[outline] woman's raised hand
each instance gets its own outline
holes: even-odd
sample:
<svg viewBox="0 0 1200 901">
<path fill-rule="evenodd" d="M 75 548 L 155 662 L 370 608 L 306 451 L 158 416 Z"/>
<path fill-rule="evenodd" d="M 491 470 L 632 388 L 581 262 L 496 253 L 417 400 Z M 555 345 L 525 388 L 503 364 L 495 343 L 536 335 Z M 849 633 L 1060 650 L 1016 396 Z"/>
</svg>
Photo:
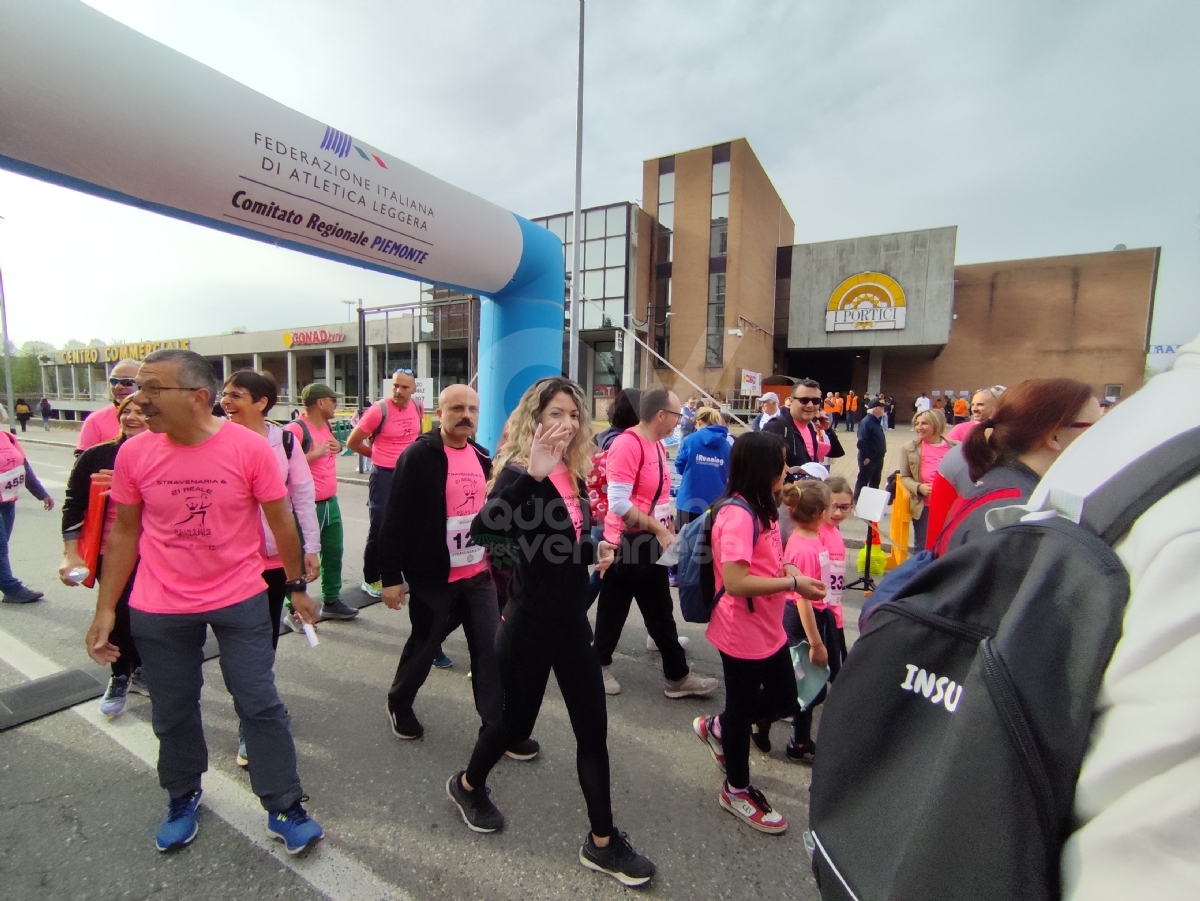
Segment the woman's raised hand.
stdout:
<svg viewBox="0 0 1200 901">
<path fill-rule="evenodd" d="M 550 475 L 561 460 L 571 437 L 571 431 L 564 423 L 556 423 L 548 427 L 540 423 L 534 433 L 527 472 L 530 476 L 539 481 Z"/>
</svg>

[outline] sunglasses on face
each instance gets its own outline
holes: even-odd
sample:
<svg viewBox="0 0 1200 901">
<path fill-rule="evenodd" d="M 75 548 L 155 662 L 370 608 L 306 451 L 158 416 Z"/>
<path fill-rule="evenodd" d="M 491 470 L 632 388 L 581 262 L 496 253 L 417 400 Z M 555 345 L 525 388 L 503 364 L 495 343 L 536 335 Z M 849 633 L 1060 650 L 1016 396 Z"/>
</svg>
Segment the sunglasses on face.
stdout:
<svg viewBox="0 0 1200 901">
<path fill-rule="evenodd" d="M 109 377 L 108 382 L 113 387 L 120 386 L 128 388 L 137 388 L 137 384 L 135 378 L 125 378 Z"/>
<path fill-rule="evenodd" d="M 821 404 L 821 398 L 817 397 L 793 397 L 792 401 L 801 405 L 814 406 Z"/>
</svg>

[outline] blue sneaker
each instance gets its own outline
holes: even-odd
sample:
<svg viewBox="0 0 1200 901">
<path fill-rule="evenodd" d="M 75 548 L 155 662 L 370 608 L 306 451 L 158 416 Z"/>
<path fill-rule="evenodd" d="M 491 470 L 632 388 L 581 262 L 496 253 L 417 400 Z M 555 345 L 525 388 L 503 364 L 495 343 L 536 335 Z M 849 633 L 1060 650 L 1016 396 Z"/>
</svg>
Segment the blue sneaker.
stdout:
<svg viewBox="0 0 1200 901">
<path fill-rule="evenodd" d="M 453 665 L 453 661 L 443 651 L 434 659 L 433 664 L 434 668 L 443 669 L 451 668 Z"/>
<path fill-rule="evenodd" d="M 115 717 L 125 710 L 130 680 L 128 676 L 119 675 L 111 677 L 99 708 L 101 714 L 108 717 Z"/>
<path fill-rule="evenodd" d="M 302 805 L 302 801 L 307 801 L 308 797 L 304 796 L 285 811 L 268 814 L 268 829 L 273 838 L 284 842 L 288 854 L 295 855 L 309 848 L 324 837 L 323 831 L 319 824 L 308 815 Z"/>
<path fill-rule="evenodd" d="M 158 830 L 156 837 L 157 851 L 166 852 L 184 847 L 194 839 L 198 830 L 198 813 L 202 791 L 198 789 L 183 797 L 171 799 L 166 817 Z"/>
</svg>

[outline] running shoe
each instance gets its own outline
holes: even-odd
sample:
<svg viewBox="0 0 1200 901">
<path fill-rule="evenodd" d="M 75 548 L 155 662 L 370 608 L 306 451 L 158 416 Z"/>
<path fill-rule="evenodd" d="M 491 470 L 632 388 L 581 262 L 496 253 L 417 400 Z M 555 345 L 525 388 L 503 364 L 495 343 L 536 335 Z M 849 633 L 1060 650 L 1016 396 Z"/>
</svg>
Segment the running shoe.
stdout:
<svg viewBox="0 0 1200 901">
<path fill-rule="evenodd" d="M 391 729 L 395 736 L 403 740 L 414 740 L 422 738 L 424 734 L 424 728 L 411 709 L 403 713 L 398 713 L 392 709 L 389 703 L 386 708 Z"/>
<path fill-rule="evenodd" d="M 128 676 L 120 675 L 110 677 L 106 691 L 99 706 L 100 713 L 105 716 L 114 717 L 122 713 L 126 705 L 130 680 Z"/>
<path fill-rule="evenodd" d="M 702 716 L 694 719 L 693 724 L 693 730 L 697 736 L 705 744 L 719 769 L 724 773 L 726 768 L 722 741 L 714 733 L 716 716 Z"/>
<path fill-rule="evenodd" d="M 314 845 L 325 836 L 319 824 L 309 816 L 301 802 L 309 800 L 307 796 L 303 796 L 286 810 L 269 814 L 267 826 L 272 838 L 284 842 L 286 851 L 290 855 L 298 854 Z"/>
<path fill-rule="evenodd" d="M 786 831 L 788 826 L 786 819 L 781 813 L 773 809 L 761 791 L 751 786 L 743 793 L 733 793 L 725 780 L 719 795 L 719 802 L 721 806 L 756 830 L 769 834 L 780 834 Z"/>
<path fill-rule="evenodd" d="M 602 666 L 602 673 L 604 690 L 606 695 L 615 696 L 621 694 L 621 687 L 619 683 L 611 673 L 611 666 Z"/>
<path fill-rule="evenodd" d="M 442 651 L 433 661 L 433 667 L 440 669 L 447 669 L 453 667 L 453 661 Z"/>
<path fill-rule="evenodd" d="M 630 843 L 626 833 L 620 832 L 612 836 L 608 844 L 603 848 L 597 847 L 589 831 L 580 849 L 579 856 L 580 863 L 586 868 L 610 875 L 627 887 L 641 887 L 648 883 L 656 873 L 655 865 L 646 857 L 637 853 Z"/>
<path fill-rule="evenodd" d="M 336 620 L 351 620 L 355 618 L 359 615 L 359 610 L 343 602 L 339 599 L 335 599 L 324 602 L 321 616 L 325 619 Z"/>
<path fill-rule="evenodd" d="M 12 604 L 23 604 L 35 602 L 43 598 L 45 594 L 22 585 L 21 587 L 10 592 L 4 592 L 2 602 Z"/>
<path fill-rule="evenodd" d="M 653 638 L 649 635 L 647 635 L 646 644 L 646 649 L 649 651 L 658 651 L 659 649 Z M 678 642 L 681 648 L 686 648 L 689 644 L 689 638 L 685 636 L 678 636 Z"/>
<path fill-rule="evenodd" d="M 533 760 L 538 756 L 540 749 L 539 743 L 535 739 L 529 738 L 515 744 L 506 750 L 505 755 L 515 760 L 524 762 Z"/>
<path fill-rule="evenodd" d="M 789 741 L 786 747 L 785 753 L 788 759 L 798 762 L 812 762 L 815 756 L 815 743 L 810 739 L 800 742 Z"/>
<path fill-rule="evenodd" d="M 170 800 L 167 814 L 156 835 L 156 849 L 161 852 L 167 852 L 188 845 L 195 837 L 198 830 L 198 819 L 199 807 L 202 791 L 197 789 L 187 795 Z"/>
<path fill-rule="evenodd" d="M 137 667 L 134 671 L 130 680 L 129 691 L 146 697 L 150 696 L 149 686 L 144 680 L 141 667 Z"/>
<path fill-rule="evenodd" d="M 374 598 L 380 598 L 382 594 L 382 582 L 381 581 L 369 582 L 364 581 L 360 587 L 363 592 Z"/>
<path fill-rule="evenodd" d="M 718 686 L 718 680 L 714 678 L 701 676 L 690 670 L 687 675 L 679 680 L 665 680 L 664 693 L 667 698 L 676 699 L 688 697 L 705 697 L 712 694 Z"/>
<path fill-rule="evenodd" d="M 765 754 L 769 754 L 771 750 L 770 732 L 772 720 L 763 720 L 752 724 L 751 740 L 757 749 Z"/>
<path fill-rule="evenodd" d="M 459 771 L 448 780 L 446 788 L 448 796 L 459 810 L 465 824 L 472 830 L 479 833 L 492 833 L 502 828 L 504 824 L 504 816 L 491 800 L 489 787 L 485 786 L 468 791 L 463 787 L 461 779 L 466 771 Z"/>
<path fill-rule="evenodd" d="M 239 725 L 239 740 L 238 747 L 235 759 L 236 764 L 243 769 L 248 768 L 248 755 L 245 738 Z"/>
</svg>

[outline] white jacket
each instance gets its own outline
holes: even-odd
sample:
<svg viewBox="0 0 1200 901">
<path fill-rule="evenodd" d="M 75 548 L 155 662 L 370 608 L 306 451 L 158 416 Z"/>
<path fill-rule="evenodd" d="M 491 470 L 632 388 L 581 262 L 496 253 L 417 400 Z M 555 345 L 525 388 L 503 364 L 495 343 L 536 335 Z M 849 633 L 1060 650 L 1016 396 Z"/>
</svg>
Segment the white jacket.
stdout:
<svg viewBox="0 0 1200 901">
<path fill-rule="evenodd" d="M 1090 746 L 1078 781 L 1075 809 L 1078 826 L 1065 845 L 1062 857 L 1063 898 L 1072 901 L 1142 898 L 1158 900 L 1200 898 L 1200 481 L 1199 477 L 1178 488 L 1144 514 L 1115 549 L 1131 575 L 1131 598 L 1124 617 L 1124 630 L 1102 682 Z M 1200 424 L 1200 342 L 1199 338 L 1180 349 L 1173 369 L 1152 379 L 1143 389 L 1117 406 L 1068 448 L 1040 483 L 1027 506 L 1048 510 L 1051 487 L 1084 497 L 1119 469 L 1170 437 Z"/>
</svg>

